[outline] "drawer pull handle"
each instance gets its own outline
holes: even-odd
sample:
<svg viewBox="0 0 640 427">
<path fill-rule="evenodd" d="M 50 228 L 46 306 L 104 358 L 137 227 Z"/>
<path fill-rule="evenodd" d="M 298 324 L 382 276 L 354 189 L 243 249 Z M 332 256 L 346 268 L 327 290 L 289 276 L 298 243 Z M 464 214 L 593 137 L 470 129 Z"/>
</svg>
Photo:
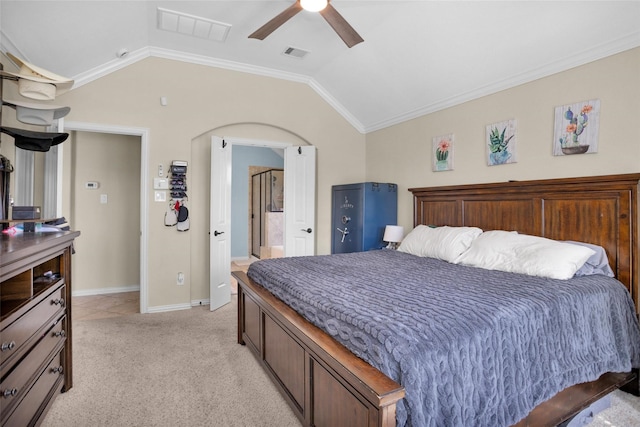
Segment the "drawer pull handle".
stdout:
<svg viewBox="0 0 640 427">
<path fill-rule="evenodd" d="M 15 389 L 8 389 L 3 392 L 2 393 L 3 397 L 5 398 L 9 398 L 15 396 L 18 392 L 18 390 L 14 388 Z"/>
<path fill-rule="evenodd" d="M 63 298 L 58 298 L 60 299 L 55 299 L 51 301 L 52 305 L 57 305 L 64 306 L 65 302 Z"/>
<path fill-rule="evenodd" d="M 54 367 L 51 369 L 51 373 L 57 374 L 56 373 L 62 374 L 63 372 L 63 366 L 58 366 L 60 367 Z"/>
<path fill-rule="evenodd" d="M 11 350 L 15 347 L 16 343 L 13 341 L 9 342 L 11 343 L 2 343 L 1 348 L 0 346 L 0 351 L 4 351 Z"/>
<path fill-rule="evenodd" d="M 59 331 L 53 332 L 53 337 L 64 337 L 66 335 L 64 330 Z"/>
</svg>

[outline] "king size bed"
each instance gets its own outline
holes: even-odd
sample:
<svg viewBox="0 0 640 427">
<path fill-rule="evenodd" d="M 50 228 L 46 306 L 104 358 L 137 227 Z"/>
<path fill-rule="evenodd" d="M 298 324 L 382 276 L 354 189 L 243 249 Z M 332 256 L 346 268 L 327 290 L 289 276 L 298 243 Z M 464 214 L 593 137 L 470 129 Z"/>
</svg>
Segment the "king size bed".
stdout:
<svg viewBox="0 0 640 427">
<path fill-rule="evenodd" d="M 640 364 L 640 332 L 638 328 L 638 188 L 640 174 L 410 189 L 414 197 L 414 228 L 397 251 L 383 250 L 360 253 L 266 260 L 253 264 L 248 273 L 233 272 L 238 281 L 238 342 L 251 348 L 304 426 L 461 426 L 558 425 L 617 387 L 623 386 L 638 394 L 637 368 Z"/>
</svg>

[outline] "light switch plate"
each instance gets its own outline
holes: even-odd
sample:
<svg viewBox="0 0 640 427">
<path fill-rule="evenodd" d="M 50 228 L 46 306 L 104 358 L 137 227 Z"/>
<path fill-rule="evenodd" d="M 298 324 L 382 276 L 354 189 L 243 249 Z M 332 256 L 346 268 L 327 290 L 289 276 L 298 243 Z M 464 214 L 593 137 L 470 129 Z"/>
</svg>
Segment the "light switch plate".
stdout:
<svg viewBox="0 0 640 427">
<path fill-rule="evenodd" d="M 154 178 L 154 189 L 157 190 L 164 190 L 169 189 L 169 182 L 167 178 Z"/>
</svg>

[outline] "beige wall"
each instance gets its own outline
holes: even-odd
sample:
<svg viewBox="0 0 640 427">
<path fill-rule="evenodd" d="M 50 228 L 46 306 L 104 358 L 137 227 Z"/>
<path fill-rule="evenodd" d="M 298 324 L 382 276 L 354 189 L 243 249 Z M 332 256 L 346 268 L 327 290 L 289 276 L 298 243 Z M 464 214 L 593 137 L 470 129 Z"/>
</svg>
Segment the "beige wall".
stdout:
<svg viewBox="0 0 640 427">
<path fill-rule="evenodd" d="M 367 135 L 367 181 L 396 182 L 399 186 L 399 224 L 405 226 L 405 233 L 412 228 L 412 198 L 407 188 L 416 187 L 596 175 L 640 172 L 640 47 L 583 66 L 393 126 Z M 601 100 L 600 127 L 598 153 L 569 156 L 552 156 L 554 107 L 596 98 Z M 517 119 L 517 163 L 487 167 L 485 151 L 485 126 L 508 119 Z M 454 171 L 432 172 L 431 144 L 433 136 L 455 133 Z"/>
<path fill-rule="evenodd" d="M 211 135 L 260 139 L 309 144 L 317 147 L 317 254 L 330 253 L 330 185 L 363 181 L 365 174 L 365 136 L 358 132 L 307 85 L 244 73 L 156 58 L 148 58 L 69 92 L 57 98 L 55 103 L 72 107 L 67 121 L 149 129 L 149 181 L 151 186 L 159 164 L 166 166 L 174 159 L 187 160 L 191 166 L 188 176 L 191 231 L 179 233 L 173 228 L 164 226 L 165 204 L 153 202 L 153 191 L 149 187 L 149 254 L 148 282 L 149 284 L 149 308 L 187 304 L 202 297 L 208 288 L 208 254 L 205 242 L 208 235 L 208 200 L 203 204 L 207 189 L 192 187 L 192 183 L 208 182 L 207 145 Z M 185 286 L 176 286 L 177 272 L 185 272 Z M 165 108 L 160 105 L 160 96 L 165 96 L 169 102 Z"/>
</svg>

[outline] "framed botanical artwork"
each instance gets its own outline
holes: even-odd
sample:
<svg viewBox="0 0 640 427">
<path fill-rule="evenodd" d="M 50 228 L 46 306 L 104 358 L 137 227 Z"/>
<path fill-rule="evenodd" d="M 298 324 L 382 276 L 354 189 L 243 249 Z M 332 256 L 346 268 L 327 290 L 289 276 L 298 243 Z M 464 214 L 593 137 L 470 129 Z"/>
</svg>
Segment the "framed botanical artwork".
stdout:
<svg viewBox="0 0 640 427">
<path fill-rule="evenodd" d="M 591 153 L 596 153 L 598 149 L 599 117 L 600 111 L 600 100 L 595 99 L 567 105 L 555 107 L 554 137 L 553 146 L 553 155 L 558 156 Z"/>
<path fill-rule="evenodd" d="M 432 158 L 433 172 L 453 170 L 453 156 L 454 134 L 449 134 L 440 136 L 434 137 L 432 141 Z"/>
<path fill-rule="evenodd" d="M 516 120 L 512 119 L 492 124 L 486 126 L 486 144 L 487 162 L 489 166 L 498 165 L 517 162 L 516 149 Z"/>
</svg>

